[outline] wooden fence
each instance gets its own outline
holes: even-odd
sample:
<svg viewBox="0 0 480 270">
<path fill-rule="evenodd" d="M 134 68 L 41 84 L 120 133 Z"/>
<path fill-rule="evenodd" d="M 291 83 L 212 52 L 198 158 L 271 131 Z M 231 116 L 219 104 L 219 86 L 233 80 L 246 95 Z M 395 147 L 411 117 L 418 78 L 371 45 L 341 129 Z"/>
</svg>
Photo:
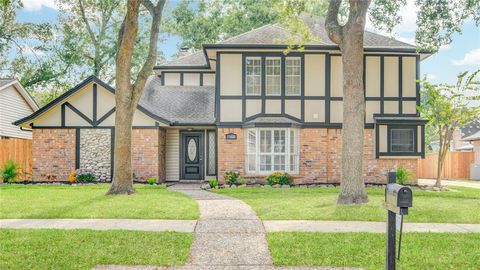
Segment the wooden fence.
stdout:
<svg viewBox="0 0 480 270">
<path fill-rule="evenodd" d="M 470 176 L 470 166 L 474 161 L 474 152 L 450 152 L 446 155 L 443 167 L 442 172 L 441 178 L 446 179 L 468 179 Z M 426 154 L 425 159 L 418 160 L 418 178 L 436 178 L 437 174 L 437 164 L 438 154 L 434 153 Z"/>
<path fill-rule="evenodd" d="M 0 168 L 4 166 L 2 165 L 9 160 L 11 160 L 18 164 L 19 164 L 21 173 L 17 179 L 18 180 L 31 180 L 32 176 L 32 140 L 16 139 L 7 139 L 1 140 L 0 138 Z"/>
</svg>

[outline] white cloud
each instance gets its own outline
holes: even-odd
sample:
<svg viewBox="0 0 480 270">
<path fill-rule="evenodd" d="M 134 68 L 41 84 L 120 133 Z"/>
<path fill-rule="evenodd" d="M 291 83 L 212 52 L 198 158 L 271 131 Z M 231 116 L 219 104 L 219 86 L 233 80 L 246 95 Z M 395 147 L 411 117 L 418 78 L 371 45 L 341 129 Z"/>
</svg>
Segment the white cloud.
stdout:
<svg viewBox="0 0 480 270">
<path fill-rule="evenodd" d="M 466 53 L 463 58 L 464 59 L 458 60 L 454 60 L 451 62 L 455 65 L 459 66 L 476 65 L 480 65 L 480 48 L 478 48 Z"/>
<path fill-rule="evenodd" d="M 58 8 L 54 0 L 21 0 L 26 10 L 38 10 L 42 8 L 42 7 L 46 7 L 54 9 L 56 9 Z"/>
<path fill-rule="evenodd" d="M 413 37 L 403 37 L 400 36 L 396 37 L 397 40 L 413 45 L 417 44 L 415 42 L 415 38 Z"/>
</svg>

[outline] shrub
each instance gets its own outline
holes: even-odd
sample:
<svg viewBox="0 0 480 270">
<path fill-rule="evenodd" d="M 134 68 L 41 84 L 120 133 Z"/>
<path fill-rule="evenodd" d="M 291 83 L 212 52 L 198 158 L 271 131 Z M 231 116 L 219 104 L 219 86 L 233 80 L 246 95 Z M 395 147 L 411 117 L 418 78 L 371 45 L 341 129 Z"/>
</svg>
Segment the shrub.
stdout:
<svg viewBox="0 0 480 270">
<path fill-rule="evenodd" d="M 241 177 L 238 182 L 240 185 L 245 185 L 247 182 L 245 178 Z"/>
<path fill-rule="evenodd" d="M 157 181 L 158 180 L 154 177 L 151 177 L 147 179 L 147 183 L 151 185 L 154 185 Z"/>
<path fill-rule="evenodd" d="M 285 173 L 277 172 L 275 172 L 267 176 L 266 180 L 269 185 L 274 185 L 278 184 L 283 185 L 291 185 L 292 183 L 292 178 L 289 174 Z"/>
<path fill-rule="evenodd" d="M 219 184 L 218 180 L 216 179 L 210 179 L 209 182 L 210 187 L 213 188 L 217 187 Z"/>
<path fill-rule="evenodd" d="M 76 178 L 77 172 L 79 170 L 75 170 L 71 172 L 68 179 L 70 183 L 74 183 L 76 182 Z"/>
<path fill-rule="evenodd" d="M 79 169 L 78 171 L 77 169 L 76 180 L 77 182 L 82 183 L 90 183 L 95 181 L 96 179 L 95 175 L 94 174 L 91 170 L 85 169 Z"/>
<path fill-rule="evenodd" d="M 397 183 L 403 185 L 407 184 L 410 181 L 413 174 L 402 166 L 401 165 L 397 167 L 396 174 Z"/>
<path fill-rule="evenodd" d="M 238 180 L 240 176 L 240 173 L 232 171 L 225 171 L 224 179 L 226 184 L 230 185 L 234 185 L 238 183 Z"/>
<path fill-rule="evenodd" d="M 3 164 L 3 169 L 0 170 L 0 175 L 3 181 L 6 183 L 14 181 L 16 177 L 17 177 L 19 173 L 18 171 L 20 167 L 18 164 L 11 160 L 8 160 L 7 162 Z"/>
</svg>

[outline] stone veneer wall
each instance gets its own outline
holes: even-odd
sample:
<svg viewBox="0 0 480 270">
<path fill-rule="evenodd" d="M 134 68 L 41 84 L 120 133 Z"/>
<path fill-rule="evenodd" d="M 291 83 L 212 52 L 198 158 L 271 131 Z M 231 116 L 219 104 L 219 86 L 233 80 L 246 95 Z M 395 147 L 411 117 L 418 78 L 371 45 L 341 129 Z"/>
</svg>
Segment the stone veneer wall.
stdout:
<svg viewBox="0 0 480 270">
<path fill-rule="evenodd" d="M 111 129 L 99 128 L 87 128 L 83 129 L 80 129 L 80 169 L 87 169 L 93 171 L 96 177 L 96 180 L 102 182 L 107 182 L 111 180 Z"/>
<path fill-rule="evenodd" d="M 295 175 L 294 181 L 296 184 L 317 183 L 339 183 L 341 170 L 341 129 L 327 129 L 305 128 L 300 130 L 300 168 L 299 175 Z M 365 129 L 364 162 L 364 180 L 368 183 L 384 183 L 386 180 L 386 174 L 389 170 L 394 169 L 399 165 L 403 166 L 414 174 L 414 179 L 417 179 L 417 159 L 376 159 L 374 145 L 374 129 Z M 243 129 L 239 128 L 218 128 L 218 179 L 223 181 L 223 172 L 227 170 L 239 170 L 244 176 L 244 142 Z M 237 134 L 237 140 L 226 140 L 224 135 L 231 132 Z M 257 180 L 264 180 L 261 177 Z"/>
<path fill-rule="evenodd" d="M 32 144 L 32 161 L 33 181 L 67 181 L 69 175 L 75 168 L 75 129 L 38 129 L 34 128 L 32 132 L 33 143 Z"/>
</svg>

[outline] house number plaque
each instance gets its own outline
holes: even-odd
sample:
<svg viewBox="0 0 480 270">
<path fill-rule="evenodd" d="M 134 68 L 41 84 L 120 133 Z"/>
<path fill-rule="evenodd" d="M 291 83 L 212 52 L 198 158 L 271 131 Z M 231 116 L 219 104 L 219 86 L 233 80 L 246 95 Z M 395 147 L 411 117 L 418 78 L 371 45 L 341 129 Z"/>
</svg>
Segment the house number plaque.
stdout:
<svg viewBox="0 0 480 270">
<path fill-rule="evenodd" d="M 225 135 L 226 140 L 236 140 L 237 138 L 237 134 L 231 133 L 229 133 Z"/>
</svg>

